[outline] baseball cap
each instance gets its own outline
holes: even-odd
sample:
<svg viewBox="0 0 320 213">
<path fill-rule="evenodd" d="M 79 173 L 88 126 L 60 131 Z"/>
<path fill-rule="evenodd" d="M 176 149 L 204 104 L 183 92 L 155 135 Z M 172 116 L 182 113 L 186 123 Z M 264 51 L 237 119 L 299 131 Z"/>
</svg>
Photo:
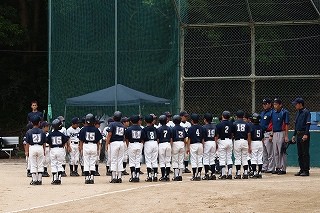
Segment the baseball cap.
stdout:
<svg viewBox="0 0 320 213">
<path fill-rule="evenodd" d="M 275 98 L 273 102 L 275 103 L 282 104 L 282 102 L 279 98 Z"/>
<path fill-rule="evenodd" d="M 72 118 L 71 122 L 72 124 L 76 124 L 80 123 L 80 121 L 78 117 L 73 117 L 75 118 Z"/>
<path fill-rule="evenodd" d="M 41 117 L 37 115 L 35 115 L 31 117 L 30 120 L 33 124 L 38 123 L 41 121 Z"/>
<path fill-rule="evenodd" d="M 211 113 L 205 113 L 204 115 L 204 119 L 205 119 L 210 122 L 212 121 L 213 117 Z"/>
<path fill-rule="evenodd" d="M 222 115 L 225 119 L 229 119 L 230 117 L 230 112 L 228 111 L 223 111 Z"/>
<path fill-rule="evenodd" d="M 200 116 L 198 114 L 194 113 L 192 113 L 190 117 L 191 119 L 192 120 L 196 122 L 198 122 L 200 118 Z"/>
<path fill-rule="evenodd" d="M 62 116 L 58 116 L 57 119 L 58 119 L 62 122 L 66 121 L 64 120 L 66 119 Z"/>
<path fill-rule="evenodd" d="M 182 116 L 189 116 L 189 114 L 185 111 L 181 111 L 179 115 Z"/>
<path fill-rule="evenodd" d="M 130 117 L 130 121 L 133 123 L 137 123 L 140 119 L 140 116 L 138 115 L 133 115 Z"/>
<path fill-rule="evenodd" d="M 171 113 L 168 111 L 164 112 L 163 115 L 165 115 L 167 117 L 172 117 Z"/>
<path fill-rule="evenodd" d="M 28 130 L 33 128 L 33 124 L 30 122 L 29 122 L 26 127 L 27 131 Z"/>
<path fill-rule="evenodd" d="M 125 122 L 129 122 L 131 120 L 127 117 L 125 117 L 121 118 L 121 122 L 120 120 L 121 123 Z"/>
<path fill-rule="evenodd" d="M 46 121 L 42 121 L 44 122 L 41 122 L 41 128 L 43 128 L 50 125 L 50 123 Z"/>
<path fill-rule="evenodd" d="M 157 119 L 157 116 L 155 114 L 151 113 L 150 116 L 152 116 L 153 120 Z"/>
<path fill-rule="evenodd" d="M 243 110 L 239 110 L 236 112 L 236 116 L 239 118 L 243 118 L 245 114 Z"/>
<path fill-rule="evenodd" d="M 301 104 L 299 103 L 304 104 L 304 100 L 302 98 L 298 97 L 291 103 L 294 105 L 299 104 Z"/>
<path fill-rule="evenodd" d="M 262 101 L 263 104 L 269 103 L 268 104 L 272 103 L 272 100 L 269 98 L 264 98 Z"/>
<path fill-rule="evenodd" d="M 146 121 L 144 122 L 151 123 L 152 123 L 154 119 L 152 115 L 150 114 L 148 115 L 146 115 L 144 119 Z"/>
</svg>

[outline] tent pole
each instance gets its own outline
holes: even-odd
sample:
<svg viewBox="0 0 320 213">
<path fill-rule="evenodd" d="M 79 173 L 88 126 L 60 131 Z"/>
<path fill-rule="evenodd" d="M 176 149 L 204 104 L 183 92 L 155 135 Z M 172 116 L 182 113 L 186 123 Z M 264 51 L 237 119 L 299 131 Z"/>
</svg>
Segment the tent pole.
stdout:
<svg viewBox="0 0 320 213">
<path fill-rule="evenodd" d="M 117 22 L 118 15 L 117 14 L 117 0 L 115 0 L 115 15 L 114 13 L 115 17 L 115 111 L 117 111 L 117 66 L 118 68 L 117 60 L 118 62 L 117 57 L 117 53 L 118 49 L 117 38 L 118 29 Z"/>
</svg>

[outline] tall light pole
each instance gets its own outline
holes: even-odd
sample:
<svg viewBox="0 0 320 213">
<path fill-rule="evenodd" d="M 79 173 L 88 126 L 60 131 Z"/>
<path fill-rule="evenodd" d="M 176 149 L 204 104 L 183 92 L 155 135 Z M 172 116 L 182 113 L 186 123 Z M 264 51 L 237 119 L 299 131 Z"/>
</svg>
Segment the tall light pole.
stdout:
<svg viewBox="0 0 320 213">
<path fill-rule="evenodd" d="M 115 97 L 115 111 L 117 111 L 117 104 L 118 106 L 117 101 L 117 71 L 118 65 L 117 60 L 118 62 L 117 57 L 118 48 L 117 41 L 117 35 L 118 31 L 117 26 L 118 28 L 117 23 L 117 0 L 115 0 L 115 95 L 114 93 Z"/>
</svg>

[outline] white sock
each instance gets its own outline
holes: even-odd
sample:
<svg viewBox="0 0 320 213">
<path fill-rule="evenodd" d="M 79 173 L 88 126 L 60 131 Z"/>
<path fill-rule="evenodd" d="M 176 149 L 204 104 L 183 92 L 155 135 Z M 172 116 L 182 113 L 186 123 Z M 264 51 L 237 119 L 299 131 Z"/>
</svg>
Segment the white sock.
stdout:
<svg viewBox="0 0 320 213">
<path fill-rule="evenodd" d="M 157 177 L 157 173 L 154 173 L 154 177 Z"/>
<path fill-rule="evenodd" d="M 42 173 L 38 173 L 38 181 L 42 181 Z"/>
<path fill-rule="evenodd" d="M 136 178 L 139 178 L 140 174 L 138 171 L 136 174 Z"/>
<path fill-rule="evenodd" d="M 240 170 L 237 170 L 236 173 L 236 175 L 240 175 Z"/>
<path fill-rule="evenodd" d="M 248 170 L 244 170 L 244 175 L 247 175 L 248 174 Z"/>
<path fill-rule="evenodd" d="M 112 179 L 116 179 L 116 172 L 114 171 L 112 171 Z"/>
<path fill-rule="evenodd" d="M 222 172 L 222 176 L 225 175 L 226 175 L 226 171 L 225 167 L 222 167 L 221 172 Z"/>
<path fill-rule="evenodd" d="M 37 180 L 37 176 L 36 173 L 32 173 L 32 181 L 36 181 Z"/>
<path fill-rule="evenodd" d="M 118 171 L 118 179 L 120 179 L 122 174 L 121 170 L 119 173 Z"/>
<path fill-rule="evenodd" d="M 181 169 L 174 169 L 175 178 L 176 177 L 180 176 L 179 175 L 179 170 Z"/>
<path fill-rule="evenodd" d="M 183 172 L 183 169 L 179 169 L 179 175 L 177 176 L 181 176 Z"/>
<path fill-rule="evenodd" d="M 232 168 L 229 168 L 228 171 L 228 175 L 232 175 Z"/>
</svg>

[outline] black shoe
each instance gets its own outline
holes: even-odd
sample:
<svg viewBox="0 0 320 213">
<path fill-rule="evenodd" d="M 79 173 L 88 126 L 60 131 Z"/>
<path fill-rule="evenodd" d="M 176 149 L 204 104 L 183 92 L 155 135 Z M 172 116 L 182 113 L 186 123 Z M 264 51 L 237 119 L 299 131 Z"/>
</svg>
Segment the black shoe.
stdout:
<svg viewBox="0 0 320 213">
<path fill-rule="evenodd" d="M 90 180 L 85 180 L 85 184 L 90 184 Z"/>
<path fill-rule="evenodd" d="M 226 180 L 227 178 L 227 176 L 225 175 L 221 175 L 217 178 L 221 180 Z"/>
<path fill-rule="evenodd" d="M 197 181 L 196 177 L 193 177 L 189 180 L 193 181 Z"/>
<path fill-rule="evenodd" d="M 309 172 L 303 172 L 299 175 L 302 176 L 309 176 L 310 175 Z"/>
<path fill-rule="evenodd" d="M 278 175 L 282 175 L 286 174 L 286 171 L 284 171 L 280 170 L 279 172 L 278 170 Z M 300 174 L 300 176 L 301 176 L 301 175 Z"/>
<path fill-rule="evenodd" d="M 295 176 L 299 176 L 304 172 L 300 171 L 295 174 L 293 175 Z"/>
<path fill-rule="evenodd" d="M 125 171 L 122 171 L 122 175 L 129 175 L 129 173 Z"/>
<path fill-rule="evenodd" d="M 50 177 L 49 173 L 48 172 L 44 172 L 42 176 L 43 177 Z"/>
<path fill-rule="evenodd" d="M 274 171 L 266 171 L 263 173 L 272 173 Z"/>
<path fill-rule="evenodd" d="M 160 176 L 159 181 L 163 182 L 167 181 L 166 178 L 167 177 L 161 177 Z"/>
<path fill-rule="evenodd" d="M 61 177 L 67 177 L 66 173 L 64 172 L 66 171 L 62 172 Z"/>
<path fill-rule="evenodd" d="M 117 183 L 118 180 L 117 179 L 113 179 L 109 182 L 112 183 Z"/>
<path fill-rule="evenodd" d="M 79 172 L 74 172 L 74 176 L 81 176 L 77 173 Z"/>
<path fill-rule="evenodd" d="M 140 182 L 140 179 L 138 178 L 134 178 L 134 182 Z"/>
<path fill-rule="evenodd" d="M 149 177 L 144 181 L 147 182 L 152 182 L 152 178 L 150 177 Z"/>
<path fill-rule="evenodd" d="M 206 174 L 202 177 L 202 180 L 209 180 L 209 176 L 210 175 Z"/>
<path fill-rule="evenodd" d="M 38 185 L 37 182 L 38 181 L 32 181 L 31 180 L 30 185 Z"/>
<path fill-rule="evenodd" d="M 129 182 L 136 182 L 136 179 L 138 178 L 131 178 L 130 177 Z"/>
<path fill-rule="evenodd" d="M 241 175 L 237 175 L 233 178 L 236 179 L 241 179 Z"/>
<path fill-rule="evenodd" d="M 27 173 L 27 177 L 32 177 L 32 173 Z"/>
<path fill-rule="evenodd" d="M 97 171 L 95 171 L 94 176 L 100 176 L 100 173 Z"/>
<path fill-rule="evenodd" d="M 145 173 L 141 171 L 140 172 L 139 170 L 139 174 L 142 175 Z"/>
<path fill-rule="evenodd" d="M 153 177 L 152 181 L 155 182 L 159 181 L 158 180 L 158 178 L 157 177 Z"/>
<path fill-rule="evenodd" d="M 260 179 L 262 178 L 262 175 L 261 174 L 257 174 L 257 178 Z"/>
<path fill-rule="evenodd" d="M 117 181 L 117 183 L 122 183 L 122 179 L 120 178 L 118 178 Z"/>
<path fill-rule="evenodd" d="M 172 181 L 179 181 L 179 176 L 172 178 Z"/>
<path fill-rule="evenodd" d="M 191 173 L 191 171 L 187 168 L 185 168 L 184 173 Z"/>
<path fill-rule="evenodd" d="M 201 181 L 201 176 L 197 176 L 199 177 L 196 177 L 196 181 Z"/>
<path fill-rule="evenodd" d="M 242 179 L 248 179 L 248 175 L 243 174 Z"/>
<path fill-rule="evenodd" d="M 261 170 L 261 173 L 266 173 L 268 171 L 264 170 Z"/>
<path fill-rule="evenodd" d="M 278 174 L 278 171 L 273 171 L 270 173 L 274 174 Z"/>
<path fill-rule="evenodd" d="M 36 185 L 42 185 L 42 181 L 36 181 Z"/>
<path fill-rule="evenodd" d="M 182 181 L 182 176 L 178 176 L 178 181 Z"/>
<path fill-rule="evenodd" d="M 56 180 L 56 184 L 59 185 L 61 185 L 61 180 Z"/>
<path fill-rule="evenodd" d="M 50 183 L 53 185 L 58 185 L 57 182 L 57 180 L 55 180 Z"/>
<path fill-rule="evenodd" d="M 227 175 L 226 179 L 228 179 L 232 180 L 232 175 Z"/>
<path fill-rule="evenodd" d="M 211 174 L 210 178 L 209 176 L 209 180 L 216 180 L 216 176 L 214 174 Z"/>
</svg>

